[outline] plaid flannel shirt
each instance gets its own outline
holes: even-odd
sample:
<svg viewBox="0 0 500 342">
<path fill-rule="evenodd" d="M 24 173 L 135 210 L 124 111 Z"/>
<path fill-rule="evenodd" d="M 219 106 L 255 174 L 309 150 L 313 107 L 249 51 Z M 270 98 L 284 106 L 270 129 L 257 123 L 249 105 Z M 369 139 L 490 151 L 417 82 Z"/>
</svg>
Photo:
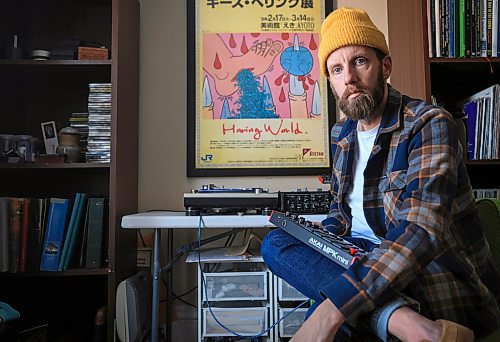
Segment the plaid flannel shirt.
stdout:
<svg viewBox="0 0 500 342">
<path fill-rule="evenodd" d="M 401 293 L 419 302 L 422 314 L 431 319 L 448 319 L 472 328 L 477 336 L 484 335 L 500 327 L 499 296 L 500 279 L 494 266 L 489 246 L 482 231 L 464 161 L 456 124 L 450 114 L 442 109 L 403 95 L 389 85 L 387 103 L 373 149 L 364 173 L 364 212 L 369 225 L 382 242 L 379 246 L 356 262 L 341 276 L 321 290 L 341 311 L 349 323 L 355 325 L 360 315 L 374 310 L 390 298 Z M 352 184 L 357 121 L 347 119 L 336 124 L 332 130 L 332 149 L 333 167 L 331 188 L 333 199 L 328 216 L 323 222 L 325 228 L 337 234 L 350 234 L 352 216 L 346 201 Z"/>
</svg>

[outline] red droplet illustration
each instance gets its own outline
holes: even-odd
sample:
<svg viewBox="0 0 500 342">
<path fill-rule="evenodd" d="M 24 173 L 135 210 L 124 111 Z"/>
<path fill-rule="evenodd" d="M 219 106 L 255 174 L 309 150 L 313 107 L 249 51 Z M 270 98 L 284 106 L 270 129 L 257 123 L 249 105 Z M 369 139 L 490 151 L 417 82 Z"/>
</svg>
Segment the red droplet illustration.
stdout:
<svg viewBox="0 0 500 342">
<path fill-rule="evenodd" d="M 284 83 L 288 83 L 289 82 L 289 78 L 290 76 L 288 73 L 284 79 Z"/>
<path fill-rule="evenodd" d="M 310 85 L 313 85 L 314 84 L 314 80 L 309 76 L 307 76 L 307 79 Z"/>
<path fill-rule="evenodd" d="M 235 48 L 236 47 L 236 43 L 232 33 L 231 33 L 229 41 L 229 45 L 231 48 Z"/>
<path fill-rule="evenodd" d="M 311 34 L 311 39 L 309 45 L 309 49 L 312 50 L 316 50 L 317 48 L 317 43 L 315 42 L 313 34 Z"/>
<path fill-rule="evenodd" d="M 283 103 L 285 102 L 286 98 L 285 99 L 285 94 L 282 86 L 281 89 L 279 97 L 279 101 Z"/>
<path fill-rule="evenodd" d="M 277 79 L 276 77 L 275 84 L 276 86 L 280 86 L 282 83 L 283 74 L 281 74 Z"/>
<path fill-rule="evenodd" d="M 254 33 L 256 32 L 252 33 L 251 34 L 252 37 L 256 37 L 260 36 L 260 33 Z"/>
<path fill-rule="evenodd" d="M 218 70 L 221 69 L 222 66 L 219 58 L 218 53 L 216 53 L 214 64 L 214 68 Z"/>
<path fill-rule="evenodd" d="M 299 75 L 301 76 L 298 76 L 298 80 L 301 81 L 305 81 L 305 77 L 303 75 Z"/>
<path fill-rule="evenodd" d="M 249 50 L 247 45 L 246 42 L 245 36 L 243 36 L 243 38 L 240 50 L 243 54 L 246 54 Z"/>
<path fill-rule="evenodd" d="M 309 86 L 304 82 L 303 81 L 303 86 L 304 90 L 308 90 L 309 88 Z"/>
<path fill-rule="evenodd" d="M 288 40 L 289 38 L 289 33 L 284 32 L 284 33 L 281 34 L 282 41 L 283 40 Z"/>
</svg>

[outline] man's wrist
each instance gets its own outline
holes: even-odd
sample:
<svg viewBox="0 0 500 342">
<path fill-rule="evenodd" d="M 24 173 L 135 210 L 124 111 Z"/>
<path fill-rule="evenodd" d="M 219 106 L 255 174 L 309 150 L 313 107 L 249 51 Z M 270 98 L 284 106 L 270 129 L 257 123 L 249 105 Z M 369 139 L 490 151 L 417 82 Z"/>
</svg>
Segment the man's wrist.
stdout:
<svg viewBox="0 0 500 342">
<path fill-rule="evenodd" d="M 324 321 L 325 329 L 331 330 L 336 332 L 341 325 L 345 322 L 345 318 L 338 308 L 328 299 L 325 299 L 318 307 L 316 310 L 320 309 L 321 316 L 326 318 Z"/>
</svg>

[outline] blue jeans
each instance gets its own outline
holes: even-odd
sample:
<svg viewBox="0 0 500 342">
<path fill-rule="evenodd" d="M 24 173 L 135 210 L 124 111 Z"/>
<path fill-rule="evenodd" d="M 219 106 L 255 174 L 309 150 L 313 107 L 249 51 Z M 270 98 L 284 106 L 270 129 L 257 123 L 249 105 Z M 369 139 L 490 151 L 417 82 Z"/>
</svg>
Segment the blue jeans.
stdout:
<svg viewBox="0 0 500 342">
<path fill-rule="evenodd" d="M 306 320 L 317 306 L 325 299 L 320 292 L 323 287 L 330 283 L 346 270 L 344 268 L 287 233 L 280 229 L 275 229 L 268 233 L 263 240 L 261 248 L 262 255 L 266 264 L 272 273 L 283 279 L 292 286 L 306 296 L 314 300 L 315 302 L 308 311 L 306 315 Z M 373 250 L 376 245 L 368 240 L 358 238 L 344 237 L 344 239 L 358 246 L 367 251 Z M 348 329 L 345 325 L 343 329 Z"/>
</svg>

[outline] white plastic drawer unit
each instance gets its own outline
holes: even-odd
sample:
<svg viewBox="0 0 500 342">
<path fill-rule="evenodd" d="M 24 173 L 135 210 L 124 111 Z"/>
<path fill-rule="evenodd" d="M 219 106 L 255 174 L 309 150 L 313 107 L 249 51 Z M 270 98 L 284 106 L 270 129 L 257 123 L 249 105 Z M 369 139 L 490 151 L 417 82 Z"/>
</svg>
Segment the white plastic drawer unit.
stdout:
<svg viewBox="0 0 500 342">
<path fill-rule="evenodd" d="M 206 283 L 206 291 L 205 298 L 210 301 L 216 301 L 263 300 L 267 300 L 268 295 L 267 286 L 267 272 L 223 272 L 221 273 L 205 273 L 204 275 Z"/>
<path fill-rule="evenodd" d="M 299 308 L 285 318 L 279 323 L 279 332 L 281 337 L 290 337 L 294 335 L 298 330 L 301 326 L 303 322 L 308 309 L 306 308 Z M 283 309 L 283 308 L 279 310 L 279 317 L 280 319 L 288 313 L 294 309 L 290 308 Z"/>
<path fill-rule="evenodd" d="M 213 313 L 219 322 L 229 329 L 240 335 L 249 336 L 254 336 L 261 333 L 268 328 L 268 309 L 265 307 L 247 307 L 243 308 L 211 308 Z M 205 337 L 216 336 L 235 336 L 233 334 L 219 325 L 208 308 L 203 308 L 203 334 Z M 262 335 L 267 336 L 267 332 Z"/>
<path fill-rule="evenodd" d="M 301 293 L 285 281 L 280 278 L 278 278 L 278 296 L 279 300 L 284 301 L 303 301 L 309 299 Z"/>
</svg>

